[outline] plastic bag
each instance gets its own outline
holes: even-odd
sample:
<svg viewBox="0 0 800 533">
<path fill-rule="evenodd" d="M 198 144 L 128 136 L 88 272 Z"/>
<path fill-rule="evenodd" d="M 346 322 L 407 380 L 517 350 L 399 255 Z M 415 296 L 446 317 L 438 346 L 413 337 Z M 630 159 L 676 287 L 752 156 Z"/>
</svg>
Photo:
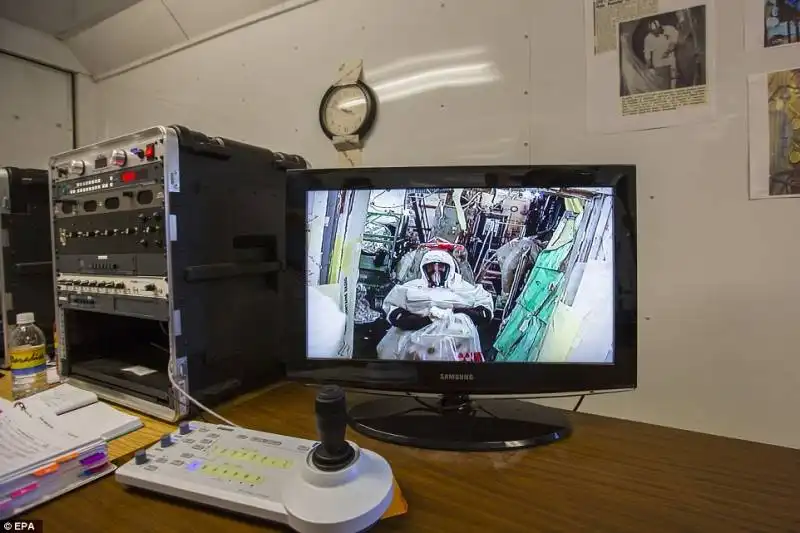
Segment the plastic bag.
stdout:
<svg viewBox="0 0 800 533">
<path fill-rule="evenodd" d="M 447 313 L 446 317 L 440 319 L 434 318 L 431 324 L 415 331 L 407 331 L 391 328 L 378 346 L 379 357 L 383 359 L 397 359 L 419 361 L 484 361 L 477 329 L 471 319 L 463 314 Z"/>
<path fill-rule="evenodd" d="M 343 342 L 346 325 L 346 316 L 332 299 L 313 286 L 308 286 L 307 291 L 307 320 L 308 342 L 307 350 L 309 357 L 318 358 L 334 358 L 339 356 L 339 351 Z"/>
<path fill-rule="evenodd" d="M 356 301 L 356 305 L 354 315 L 354 323 L 358 325 L 372 323 L 381 317 L 381 313 L 371 308 L 367 299 L 366 294 L 367 293 L 365 285 L 361 283 L 357 284 Z"/>
</svg>

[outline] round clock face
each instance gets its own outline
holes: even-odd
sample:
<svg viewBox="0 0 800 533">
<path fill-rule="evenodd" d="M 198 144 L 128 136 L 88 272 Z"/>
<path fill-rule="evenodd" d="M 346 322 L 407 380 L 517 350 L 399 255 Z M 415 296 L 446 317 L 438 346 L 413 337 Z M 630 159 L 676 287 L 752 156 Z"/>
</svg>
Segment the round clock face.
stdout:
<svg viewBox="0 0 800 533">
<path fill-rule="evenodd" d="M 329 94 L 323 103 L 322 116 L 323 127 L 330 136 L 340 136 L 357 135 L 363 133 L 361 130 L 368 121 L 373 103 L 364 89 L 358 85 L 346 85 L 348 86 L 335 87 Z"/>
</svg>

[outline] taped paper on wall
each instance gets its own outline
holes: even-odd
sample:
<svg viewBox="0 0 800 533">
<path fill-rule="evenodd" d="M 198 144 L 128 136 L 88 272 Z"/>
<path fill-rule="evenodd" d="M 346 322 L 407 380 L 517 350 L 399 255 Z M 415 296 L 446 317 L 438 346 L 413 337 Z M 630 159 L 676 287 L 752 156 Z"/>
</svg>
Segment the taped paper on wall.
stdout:
<svg viewBox="0 0 800 533">
<path fill-rule="evenodd" d="M 748 110 L 750 167 L 750 199 L 800 197 L 800 68 L 749 76 Z"/>
<path fill-rule="evenodd" d="M 599 54 L 617 50 L 617 28 L 620 21 L 629 20 L 646 16 L 658 12 L 658 0 L 594 0 L 592 16 L 594 28 L 594 53 Z"/>
<path fill-rule="evenodd" d="M 597 53 L 598 48 L 587 49 L 588 69 L 588 112 L 589 130 L 597 132 L 612 132 L 649 129 L 679 125 L 712 118 L 714 110 L 713 94 L 714 46 L 712 0 L 700 3 L 695 0 L 662 0 L 657 4 L 648 2 L 640 3 L 627 11 L 621 8 L 625 3 L 614 4 L 619 15 L 614 32 L 615 52 Z M 597 15 L 598 5 L 587 0 L 587 7 Z M 596 34 L 598 30 L 596 21 L 586 29 Z"/>
<path fill-rule="evenodd" d="M 746 21 L 745 25 L 747 48 L 751 50 L 765 48 L 780 47 L 786 45 L 795 45 L 800 43 L 800 0 L 751 0 L 746 3 Z"/>
</svg>

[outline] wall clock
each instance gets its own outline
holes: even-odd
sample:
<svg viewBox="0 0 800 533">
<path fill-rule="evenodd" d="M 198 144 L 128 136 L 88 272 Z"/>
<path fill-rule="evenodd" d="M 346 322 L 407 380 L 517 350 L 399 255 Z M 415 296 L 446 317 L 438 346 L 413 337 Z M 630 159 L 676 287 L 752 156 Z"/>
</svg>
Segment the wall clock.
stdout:
<svg viewBox="0 0 800 533">
<path fill-rule="evenodd" d="M 361 80 L 349 80 L 332 85 L 324 94 L 319 107 L 319 114 L 320 126 L 327 137 L 332 140 L 336 137 L 355 137 L 359 140 L 364 139 L 369 133 L 374 125 L 377 113 L 377 100 L 371 88 Z"/>
</svg>

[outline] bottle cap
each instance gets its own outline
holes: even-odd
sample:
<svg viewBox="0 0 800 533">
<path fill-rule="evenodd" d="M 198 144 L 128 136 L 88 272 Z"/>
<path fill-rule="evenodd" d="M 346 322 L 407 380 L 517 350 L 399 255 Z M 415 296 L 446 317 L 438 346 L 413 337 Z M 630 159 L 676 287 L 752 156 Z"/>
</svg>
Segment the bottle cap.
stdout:
<svg viewBox="0 0 800 533">
<path fill-rule="evenodd" d="M 26 313 L 21 313 L 17 314 L 16 319 L 17 325 L 28 324 L 33 324 L 35 321 L 34 313 L 28 312 Z"/>
</svg>

